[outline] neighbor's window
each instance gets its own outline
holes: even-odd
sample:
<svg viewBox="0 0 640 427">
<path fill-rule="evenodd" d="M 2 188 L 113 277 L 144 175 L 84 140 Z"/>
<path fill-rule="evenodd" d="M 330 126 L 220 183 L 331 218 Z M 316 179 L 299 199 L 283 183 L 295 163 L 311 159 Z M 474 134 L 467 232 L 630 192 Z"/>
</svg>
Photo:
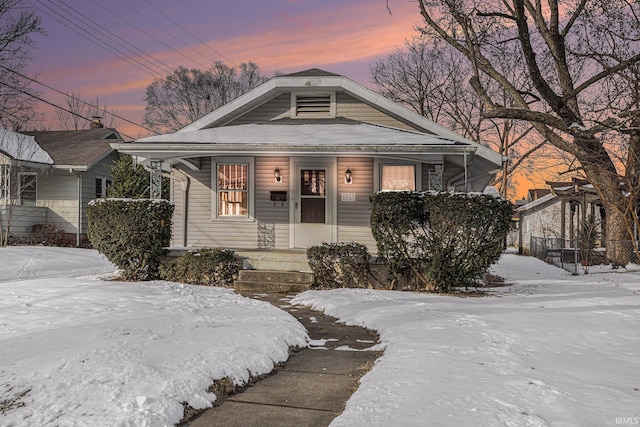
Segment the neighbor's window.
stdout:
<svg viewBox="0 0 640 427">
<path fill-rule="evenodd" d="M 415 165 L 381 165 L 381 191 L 413 191 L 416 189 L 415 178 Z"/>
<path fill-rule="evenodd" d="M 9 191 L 10 189 L 10 165 L 0 165 L 0 204 L 9 203 L 10 195 Z"/>
<path fill-rule="evenodd" d="M 96 177 L 95 184 L 95 190 L 96 198 L 103 198 L 107 197 L 107 188 L 111 183 L 111 181 L 103 177 Z"/>
<path fill-rule="evenodd" d="M 34 173 L 19 173 L 20 197 L 20 204 L 27 206 L 35 206 L 37 199 L 37 175 L 34 171 Z"/>
<path fill-rule="evenodd" d="M 242 217 L 248 217 L 248 175 L 249 165 L 246 163 L 232 164 L 218 163 L 217 167 L 218 175 L 218 186 L 217 191 L 218 209 L 217 213 L 219 217 L 229 216 Z"/>
</svg>

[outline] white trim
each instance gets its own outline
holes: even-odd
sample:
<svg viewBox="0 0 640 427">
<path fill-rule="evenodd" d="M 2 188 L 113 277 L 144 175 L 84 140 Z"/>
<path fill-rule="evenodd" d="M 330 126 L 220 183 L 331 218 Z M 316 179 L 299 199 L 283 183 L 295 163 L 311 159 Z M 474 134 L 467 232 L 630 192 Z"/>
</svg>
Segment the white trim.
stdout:
<svg viewBox="0 0 640 427">
<path fill-rule="evenodd" d="M 299 202 L 298 188 L 299 182 L 299 170 L 303 168 L 311 168 L 326 169 L 327 191 L 326 197 L 327 207 L 327 223 L 330 227 L 330 242 L 336 242 L 338 234 L 337 213 L 338 206 L 337 157 L 292 157 L 289 158 L 289 168 L 290 172 L 289 187 L 290 200 L 289 209 L 289 248 L 296 248 L 295 239 L 295 233 L 296 217 L 299 207 L 295 205 Z"/>
<path fill-rule="evenodd" d="M 211 157 L 212 166 L 211 171 L 211 184 L 210 188 L 211 200 L 211 219 L 217 221 L 226 221 L 255 222 L 255 157 Z M 247 216 L 218 216 L 218 182 L 217 173 L 219 164 L 246 164 L 248 177 L 247 190 Z"/>
</svg>

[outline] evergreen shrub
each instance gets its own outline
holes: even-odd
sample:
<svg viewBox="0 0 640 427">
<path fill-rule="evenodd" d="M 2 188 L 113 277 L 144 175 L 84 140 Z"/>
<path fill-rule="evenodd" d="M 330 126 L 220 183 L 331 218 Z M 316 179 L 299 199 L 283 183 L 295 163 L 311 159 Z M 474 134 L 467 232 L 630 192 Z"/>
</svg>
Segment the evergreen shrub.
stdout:
<svg viewBox="0 0 640 427">
<path fill-rule="evenodd" d="M 319 246 L 313 246 L 307 249 L 307 254 L 308 262 L 314 274 L 315 285 L 319 288 L 328 289 L 345 287 L 350 288 L 364 288 L 369 287 L 371 257 L 365 245 L 354 242 L 342 242 L 338 243 L 324 243 Z"/>
<path fill-rule="evenodd" d="M 88 227 L 88 236 L 94 248 L 103 254 L 120 269 L 124 280 L 149 280 L 157 278 L 160 261 L 160 257 L 166 253 L 165 247 L 170 244 L 172 219 L 174 206 L 166 200 L 135 199 L 97 199 L 90 202 L 87 207 Z"/>
<path fill-rule="evenodd" d="M 161 279 L 197 285 L 218 286 L 233 286 L 234 278 L 239 273 L 239 265 L 232 250 L 214 248 L 212 249 L 201 249 L 188 252 L 174 261 L 160 267 Z"/>
<path fill-rule="evenodd" d="M 403 279 L 416 282 L 418 287 L 432 291 L 447 292 L 453 287 L 476 285 L 491 265 L 499 259 L 503 249 L 503 243 L 509 230 L 512 213 L 511 204 L 507 201 L 490 195 L 444 192 L 379 192 L 371 197 L 372 206 L 371 223 L 372 232 L 378 246 L 378 255 L 388 266 L 394 280 Z"/>
</svg>

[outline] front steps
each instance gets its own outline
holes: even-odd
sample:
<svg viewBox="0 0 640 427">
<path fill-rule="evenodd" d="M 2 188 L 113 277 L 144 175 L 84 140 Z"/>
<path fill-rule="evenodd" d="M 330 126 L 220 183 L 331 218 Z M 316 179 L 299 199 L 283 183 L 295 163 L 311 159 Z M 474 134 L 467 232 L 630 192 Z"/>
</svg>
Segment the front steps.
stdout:
<svg viewBox="0 0 640 427">
<path fill-rule="evenodd" d="M 301 250 L 291 249 L 289 250 L 235 250 L 236 257 L 243 262 L 241 265 L 243 269 L 286 271 L 295 271 L 310 272 L 311 269 L 307 261 L 306 250 Z"/>
<path fill-rule="evenodd" d="M 308 272 L 267 270 L 240 270 L 238 277 L 234 282 L 234 289 L 238 292 L 264 292 L 287 293 L 296 293 L 303 292 L 310 289 L 313 282 L 313 274 Z"/>
</svg>

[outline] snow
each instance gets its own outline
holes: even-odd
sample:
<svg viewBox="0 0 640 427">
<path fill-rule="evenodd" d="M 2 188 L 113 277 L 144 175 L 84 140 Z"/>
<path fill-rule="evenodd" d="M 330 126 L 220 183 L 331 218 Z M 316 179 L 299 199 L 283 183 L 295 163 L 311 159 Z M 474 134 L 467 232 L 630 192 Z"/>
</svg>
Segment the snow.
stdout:
<svg viewBox="0 0 640 427">
<path fill-rule="evenodd" d="M 350 147 L 354 146 L 367 147 L 410 146 L 433 146 L 464 144 L 463 142 L 435 135 L 377 125 L 363 123 L 345 124 L 337 123 L 317 124 L 307 123 L 303 125 L 295 124 L 280 124 L 276 121 L 259 124 L 248 124 L 204 129 L 187 132 L 183 131 L 138 139 L 135 143 L 144 144 L 152 143 L 183 144 L 187 143 L 198 144 L 213 144 L 239 148 L 246 147 L 263 146 L 278 147 L 316 147 L 320 146 L 337 147 Z"/>
<path fill-rule="evenodd" d="M 237 296 L 229 289 L 192 286 L 166 282 L 126 283 L 101 279 L 100 275 L 108 277 L 116 269 L 94 251 L 81 249 L 30 247 L 0 248 L 0 405 L 2 409 L 11 399 L 16 401 L 4 414 L 0 411 L 0 426 L 148 426 L 173 425 L 182 418 L 184 401 L 196 408 L 209 407 L 216 396 L 206 391 L 214 379 L 229 377 L 239 384 L 247 381 L 249 376 L 271 372 L 275 364 L 287 359 L 289 346 L 307 346 L 308 337 L 305 330 L 292 316 L 266 303 Z"/>
<path fill-rule="evenodd" d="M 371 371 L 362 378 L 358 389 L 348 402 L 344 412 L 330 426 L 382 426 L 391 425 L 414 426 L 589 426 L 615 425 L 626 420 L 638 425 L 640 411 L 640 276 L 636 274 L 609 274 L 577 277 L 533 258 L 507 254 L 493 270 L 515 285 L 491 290 L 492 297 L 466 298 L 386 291 L 340 290 L 307 292 L 296 297 L 291 303 L 312 306 L 346 322 L 378 330 L 387 349 Z"/>
<path fill-rule="evenodd" d="M 53 164 L 54 162 L 50 155 L 36 142 L 35 137 L 22 134 L 6 129 L 0 128 L 0 153 L 6 153 L 11 159 L 48 164 Z"/>
<path fill-rule="evenodd" d="M 493 270 L 514 285 L 489 290 L 490 296 L 465 298 L 404 292 L 348 289 L 304 292 L 291 302 L 313 306 L 348 323 L 378 329 L 385 351 L 331 426 L 572 426 L 638 424 L 640 412 L 640 274 L 634 273 L 575 276 L 533 258 L 507 254 Z M 0 426 L 170 426 L 181 419 L 184 400 L 196 407 L 207 407 L 215 397 L 205 391 L 214 379 L 228 376 L 240 384 L 253 375 L 270 371 L 276 362 L 286 360 L 289 345 L 321 347 L 334 338 L 310 341 L 301 325 L 291 316 L 263 302 L 242 298 L 229 290 L 165 282 L 127 283 L 107 279 L 115 268 L 93 250 L 11 246 L 0 251 Z M 1 409 L 12 399 L 16 401 L 2 414 Z"/>
</svg>

